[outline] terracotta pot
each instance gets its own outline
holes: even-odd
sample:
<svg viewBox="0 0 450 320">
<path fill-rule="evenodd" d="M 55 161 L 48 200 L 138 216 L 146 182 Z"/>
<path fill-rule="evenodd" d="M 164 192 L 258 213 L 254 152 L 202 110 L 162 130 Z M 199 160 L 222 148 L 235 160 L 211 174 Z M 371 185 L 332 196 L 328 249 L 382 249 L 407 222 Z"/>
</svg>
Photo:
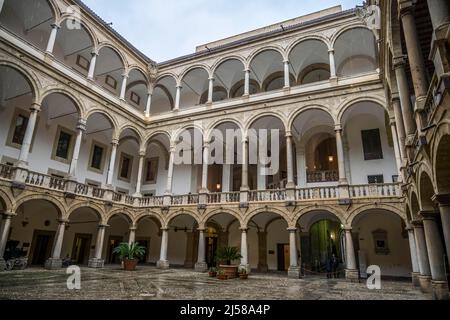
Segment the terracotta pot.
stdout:
<svg viewBox="0 0 450 320">
<path fill-rule="evenodd" d="M 238 278 L 238 266 L 236 265 L 221 265 L 219 266 L 224 272 L 224 274 L 228 276 L 228 279 Z"/>
<path fill-rule="evenodd" d="M 125 259 L 124 261 L 123 259 L 124 270 L 129 271 L 134 271 L 136 268 L 137 264 L 139 260 L 138 259 L 134 259 L 128 260 L 130 259 Z"/>
<path fill-rule="evenodd" d="M 228 278 L 229 277 L 225 274 L 220 274 L 217 276 L 219 280 L 227 280 Z"/>
<path fill-rule="evenodd" d="M 217 276 L 217 272 L 209 272 L 209 277 L 216 277 Z"/>
<path fill-rule="evenodd" d="M 246 274 L 240 273 L 239 275 L 240 279 L 244 280 L 248 279 L 248 274 Z"/>
</svg>

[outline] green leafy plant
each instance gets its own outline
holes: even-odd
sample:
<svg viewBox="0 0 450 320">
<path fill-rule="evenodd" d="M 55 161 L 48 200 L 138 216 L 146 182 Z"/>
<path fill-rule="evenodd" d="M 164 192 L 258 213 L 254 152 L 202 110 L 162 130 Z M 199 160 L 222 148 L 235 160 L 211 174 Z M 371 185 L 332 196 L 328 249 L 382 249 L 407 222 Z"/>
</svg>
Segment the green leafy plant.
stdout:
<svg viewBox="0 0 450 320">
<path fill-rule="evenodd" d="M 121 260 L 132 260 L 136 258 L 139 258 L 145 255 L 146 248 L 145 247 L 140 245 L 137 242 L 129 244 L 125 242 L 121 242 L 115 249 L 114 247 L 113 253 L 114 253 L 118 254 Z"/>
<path fill-rule="evenodd" d="M 239 269 L 239 273 L 242 274 L 247 274 L 247 269 L 242 267 Z"/>
<path fill-rule="evenodd" d="M 231 261 L 240 259 L 242 257 L 237 247 L 222 247 L 217 250 L 216 255 L 216 260 L 218 261 L 222 261 L 226 263 L 226 265 L 231 265 Z"/>
<path fill-rule="evenodd" d="M 213 273 L 218 271 L 216 267 L 211 267 L 208 269 L 210 270 L 208 271 Z"/>
</svg>

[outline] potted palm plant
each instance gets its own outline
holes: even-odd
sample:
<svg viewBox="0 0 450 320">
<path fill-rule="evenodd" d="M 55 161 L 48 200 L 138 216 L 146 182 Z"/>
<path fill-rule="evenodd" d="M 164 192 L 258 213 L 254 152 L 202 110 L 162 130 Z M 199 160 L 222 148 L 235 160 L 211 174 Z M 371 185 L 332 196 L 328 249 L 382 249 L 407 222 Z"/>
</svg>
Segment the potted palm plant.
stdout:
<svg viewBox="0 0 450 320">
<path fill-rule="evenodd" d="M 248 274 L 246 268 L 240 268 L 239 272 L 239 276 L 241 280 L 245 280 L 248 279 Z"/>
<path fill-rule="evenodd" d="M 217 275 L 217 268 L 213 267 L 212 266 L 209 270 L 209 277 L 216 277 Z"/>
<path fill-rule="evenodd" d="M 224 271 L 224 272 L 228 277 L 228 279 L 236 278 L 238 273 L 238 265 L 231 265 L 232 261 L 240 259 L 242 257 L 237 247 L 222 247 L 217 250 L 216 256 L 216 260 L 223 263 L 219 265 L 219 268 Z"/>
<path fill-rule="evenodd" d="M 225 275 L 225 270 L 223 269 L 219 269 L 217 275 L 218 279 L 221 280 L 226 280 L 228 279 L 228 275 L 226 273 Z"/>
<path fill-rule="evenodd" d="M 135 242 L 130 244 L 125 242 L 121 242 L 116 248 L 115 247 L 113 252 L 118 254 L 123 263 L 124 270 L 129 271 L 133 271 L 135 270 L 140 257 L 144 256 L 146 248 L 142 246 Z"/>
</svg>

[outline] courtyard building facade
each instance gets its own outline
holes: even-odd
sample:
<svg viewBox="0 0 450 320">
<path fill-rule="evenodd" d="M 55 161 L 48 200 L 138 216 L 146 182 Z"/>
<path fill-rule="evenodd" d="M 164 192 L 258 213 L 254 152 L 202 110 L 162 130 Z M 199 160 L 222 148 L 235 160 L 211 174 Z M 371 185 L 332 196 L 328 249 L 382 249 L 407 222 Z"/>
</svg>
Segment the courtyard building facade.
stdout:
<svg viewBox="0 0 450 320">
<path fill-rule="evenodd" d="M 26 251 L 29 265 L 61 269 L 63 258 L 95 269 L 121 262 L 113 250 L 120 242 L 138 242 L 148 248 L 141 261 L 162 268 L 180 266 L 202 272 L 215 265 L 215 251 L 224 246 L 238 247 L 243 258 L 235 262 L 250 272 L 281 271 L 292 279 L 326 273 L 326 265 L 333 255 L 338 259 L 342 276 L 352 281 L 367 277 L 367 266 L 378 265 L 384 278 L 410 278 L 414 286 L 437 299 L 449 299 L 448 275 L 450 260 L 450 5 L 447 0 L 367 1 L 363 6 L 344 11 L 338 6 L 197 47 L 193 54 L 158 63 L 145 56 L 79 0 L 5 0 L 0 12 L 0 210 L 2 217 L 0 231 L 0 270 L 11 247 Z M 220 149 L 231 161 L 216 161 Z M 255 148 L 255 142 L 267 141 L 268 149 Z M 195 158 L 200 161 L 179 163 L 180 158 Z M 277 163 L 277 170 L 264 170 Z"/>
</svg>

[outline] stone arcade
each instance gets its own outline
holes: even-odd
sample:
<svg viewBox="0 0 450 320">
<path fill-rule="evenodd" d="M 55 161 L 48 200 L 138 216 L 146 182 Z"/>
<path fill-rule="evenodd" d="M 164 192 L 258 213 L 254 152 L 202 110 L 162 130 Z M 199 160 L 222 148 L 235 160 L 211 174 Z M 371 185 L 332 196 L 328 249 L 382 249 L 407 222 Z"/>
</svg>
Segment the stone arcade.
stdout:
<svg viewBox="0 0 450 320">
<path fill-rule="evenodd" d="M 323 273 L 326 262 L 334 253 L 351 281 L 365 276 L 368 265 L 380 265 L 383 277 L 411 277 L 413 284 L 437 299 L 449 299 L 447 276 L 450 256 L 450 6 L 447 0 L 369 1 L 364 6 L 345 11 L 339 6 L 277 24 L 196 47 L 195 53 L 158 64 L 142 54 L 79 0 L 6 0 L 0 12 L 0 211 L 3 217 L 0 230 L 0 257 L 14 244 L 27 251 L 29 265 L 42 265 L 49 269 L 60 268 L 63 257 L 93 268 L 120 262 L 112 249 L 121 241 L 137 241 L 149 248 L 141 263 L 153 263 L 159 267 L 182 266 L 204 272 L 212 264 L 216 248 L 227 245 L 239 247 L 242 255 L 240 265 L 250 271 L 284 271 L 292 278 Z M 280 134 L 279 170 L 268 176 L 260 174 L 262 165 L 249 163 L 250 129 L 278 129 Z M 234 137 L 235 165 L 210 163 L 213 128 L 225 132 L 229 128 L 241 133 Z M 202 164 L 174 164 L 176 148 L 183 133 L 202 139 L 198 150 L 203 157 Z M 373 29 L 366 21 L 372 5 L 380 5 L 381 29 Z"/>
</svg>

